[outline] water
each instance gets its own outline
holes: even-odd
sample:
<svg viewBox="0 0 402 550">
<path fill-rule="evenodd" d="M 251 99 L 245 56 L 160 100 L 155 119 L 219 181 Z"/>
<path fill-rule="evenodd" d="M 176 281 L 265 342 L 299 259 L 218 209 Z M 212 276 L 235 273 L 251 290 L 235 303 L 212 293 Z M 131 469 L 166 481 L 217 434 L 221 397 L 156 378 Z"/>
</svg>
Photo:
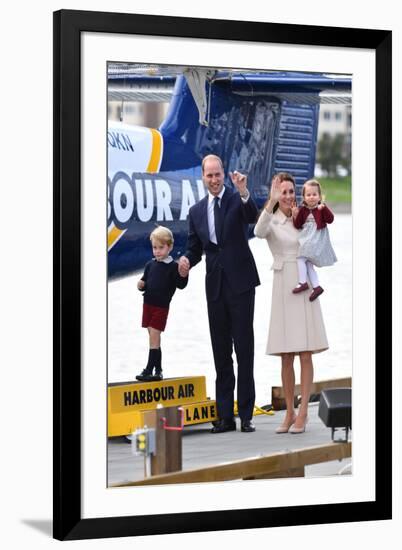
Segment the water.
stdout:
<svg viewBox="0 0 402 550">
<path fill-rule="evenodd" d="M 329 227 L 331 239 L 338 261 L 334 266 L 317 269 L 321 285 L 326 290 L 320 298 L 329 344 L 329 350 L 313 356 L 315 371 L 315 381 L 350 376 L 352 372 L 352 218 L 350 214 L 337 214 L 334 223 Z M 208 397 L 214 398 L 215 371 L 210 343 L 204 284 L 205 264 L 204 259 L 190 273 L 187 289 L 177 291 L 172 301 L 166 329 L 162 336 L 163 369 L 165 378 L 180 376 L 206 376 Z M 142 307 L 142 293 L 137 290 L 136 285 L 141 273 L 109 283 L 108 325 L 109 331 L 108 354 L 109 382 L 130 381 L 144 368 L 148 355 L 148 332 L 141 327 Z M 255 362 L 256 404 L 260 406 L 271 402 L 271 386 L 281 385 L 280 372 L 280 358 L 265 355 L 269 321 L 272 280 L 272 257 L 265 240 L 251 239 L 250 244 L 259 272 L 261 284 L 256 290 L 256 300 L 254 321 L 255 341 Z M 296 358 L 296 382 L 299 382 L 299 366 Z"/>
</svg>

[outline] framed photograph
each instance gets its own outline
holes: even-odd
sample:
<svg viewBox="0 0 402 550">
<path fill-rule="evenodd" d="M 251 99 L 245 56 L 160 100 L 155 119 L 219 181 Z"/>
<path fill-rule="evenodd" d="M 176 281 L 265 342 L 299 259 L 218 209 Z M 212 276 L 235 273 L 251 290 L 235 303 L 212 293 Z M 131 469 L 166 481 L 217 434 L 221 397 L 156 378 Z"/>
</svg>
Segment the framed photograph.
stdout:
<svg viewBox="0 0 402 550">
<path fill-rule="evenodd" d="M 390 519 L 392 514 L 391 321 L 391 190 L 382 187 L 391 180 L 391 35 L 390 31 L 61 10 L 54 13 L 54 537 L 63 540 Z M 353 375 L 353 467 L 349 476 L 262 479 L 193 483 L 179 477 L 175 483 L 137 484 L 129 469 L 113 478 L 108 435 L 126 435 L 127 429 L 111 431 L 108 384 L 136 378 L 141 369 L 147 342 L 131 341 L 124 361 L 114 361 L 114 349 L 121 350 L 112 328 L 117 321 L 108 280 L 134 271 L 137 277 L 122 289 L 124 303 L 152 255 L 149 234 L 157 224 L 169 226 L 177 238 L 172 254 L 177 260 L 186 248 L 183 231 L 190 206 L 203 197 L 201 162 L 203 154 L 220 154 L 226 171 L 238 170 L 249 176 L 251 196 L 261 210 L 266 199 L 264 184 L 283 166 L 294 169 L 298 196 L 303 182 L 314 174 L 317 134 L 312 131 L 305 174 L 297 163 L 301 151 L 286 145 L 284 165 L 279 164 L 278 143 L 268 136 L 283 103 L 291 107 L 286 124 L 291 129 L 301 107 L 307 126 L 317 128 L 318 104 L 327 93 L 327 103 L 336 102 L 329 89 L 341 96 L 348 86 L 351 160 L 352 210 L 341 238 L 350 256 L 348 275 L 338 277 L 330 308 L 333 324 L 344 325 L 336 340 L 337 353 L 325 360 L 338 378 L 344 361 Z M 197 119 L 197 133 L 183 132 L 181 141 L 175 140 L 175 129 L 184 123 L 184 113 L 169 118 L 171 143 L 156 130 L 141 129 L 143 140 L 132 137 L 130 127 L 124 134 L 126 95 L 144 103 L 151 94 L 168 103 L 182 81 Z M 172 308 L 172 334 L 168 350 L 175 349 L 176 372 L 169 361 L 165 377 L 179 375 L 193 359 L 188 354 L 179 358 L 181 334 L 197 331 L 207 336 L 202 348 L 209 349 L 207 321 L 200 320 L 205 301 L 203 288 L 197 313 L 190 309 L 187 318 L 173 317 L 176 304 Z M 131 167 L 130 178 L 111 175 L 111 151 L 146 155 L 147 140 L 152 140 L 151 153 L 144 164 Z M 179 199 L 165 183 L 178 158 L 184 159 Z M 220 119 L 214 110 L 221 88 L 236 96 L 228 111 L 222 99 L 219 105 Z M 268 295 L 257 294 L 255 318 L 266 314 Z M 177 291 L 182 311 L 194 296 Z M 141 222 L 141 234 L 130 234 L 130 220 Z M 282 79 L 298 89 L 291 99 Z M 193 139 L 202 145 L 197 150 L 183 147 Z M 260 113 L 260 123 L 252 125 L 250 111 Z M 256 347 L 262 367 L 266 362 L 265 350 Z M 125 399 L 131 405 L 138 395 L 127 390 Z M 240 446 L 253 434 L 238 434 Z M 250 447 L 249 459 L 264 452 Z M 236 135 L 227 154 L 228 133 Z M 170 391 L 190 392 L 190 384 Z M 245 124 L 239 131 L 235 125 L 242 116 Z M 130 311 L 127 318 L 134 323 L 138 315 Z M 155 128 L 161 121 L 144 124 Z M 167 150 L 170 164 L 162 156 Z M 130 237 L 126 249 L 121 243 Z M 349 292 L 337 292 L 344 285 Z M 139 321 L 132 332 L 139 333 Z M 198 374 L 196 364 L 190 374 Z"/>
</svg>

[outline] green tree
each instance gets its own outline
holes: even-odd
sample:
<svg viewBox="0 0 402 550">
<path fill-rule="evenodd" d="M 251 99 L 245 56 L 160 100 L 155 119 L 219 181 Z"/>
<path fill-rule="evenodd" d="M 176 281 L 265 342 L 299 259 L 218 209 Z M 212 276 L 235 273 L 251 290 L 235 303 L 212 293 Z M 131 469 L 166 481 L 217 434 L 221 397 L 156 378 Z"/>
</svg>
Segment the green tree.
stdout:
<svg viewBox="0 0 402 550">
<path fill-rule="evenodd" d="M 318 160 L 324 173 L 329 177 L 335 177 L 337 174 L 337 166 L 344 166 L 350 171 L 350 160 L 348 164 L 345 143 L 345 136 L 342 134 L 337 134 L 332 137 L 328 133 L 324 133 L 318 143 Z"/>
<path fill-rule="evenodd" d="M 343 151 L 343 155 L 341 161 L 341 166 L 346 170 L 348 175 L 351 175 L 351 140 L 345 137 L 344 142 Z"/>
</svg>

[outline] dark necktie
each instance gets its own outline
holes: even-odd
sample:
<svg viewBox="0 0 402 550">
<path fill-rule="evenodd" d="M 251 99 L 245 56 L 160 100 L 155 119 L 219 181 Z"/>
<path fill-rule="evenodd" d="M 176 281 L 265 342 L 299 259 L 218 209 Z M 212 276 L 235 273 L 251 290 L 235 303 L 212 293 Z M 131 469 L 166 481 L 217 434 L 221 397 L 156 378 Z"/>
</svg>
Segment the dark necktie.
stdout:
<svg viewBox="0 0 402 550">
<path fill-rule="evenodd" d="M 219 197 L 215 197 L 214 202 L 214 214 L 215 232 L 217 240 L 217 244 L 221 244 L 222 236 L 222 224 L 221 209 L 219 205 Z"/>
</svg>

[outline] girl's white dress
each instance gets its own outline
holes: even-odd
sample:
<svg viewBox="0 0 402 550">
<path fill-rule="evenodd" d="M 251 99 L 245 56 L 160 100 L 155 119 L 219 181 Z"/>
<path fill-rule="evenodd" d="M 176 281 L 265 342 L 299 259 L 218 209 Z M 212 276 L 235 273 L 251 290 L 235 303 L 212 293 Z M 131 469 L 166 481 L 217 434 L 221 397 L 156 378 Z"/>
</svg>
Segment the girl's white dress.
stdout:
<svg viewBox="0 0 402 550">
<path fill-rule="evenodd" d="M 330 241 L 329 232 L 327 226 L 321 229 L 317 229 L 316 222 L 312 213 L 310 213 L 307 218 L 299 234 L 300 250 L 299 248 L 298 256 L 306 257 L 310 261 L 317 267 L 329 266 L 334 264 L 337 260 L 336 256 Z"/>
</svg>

